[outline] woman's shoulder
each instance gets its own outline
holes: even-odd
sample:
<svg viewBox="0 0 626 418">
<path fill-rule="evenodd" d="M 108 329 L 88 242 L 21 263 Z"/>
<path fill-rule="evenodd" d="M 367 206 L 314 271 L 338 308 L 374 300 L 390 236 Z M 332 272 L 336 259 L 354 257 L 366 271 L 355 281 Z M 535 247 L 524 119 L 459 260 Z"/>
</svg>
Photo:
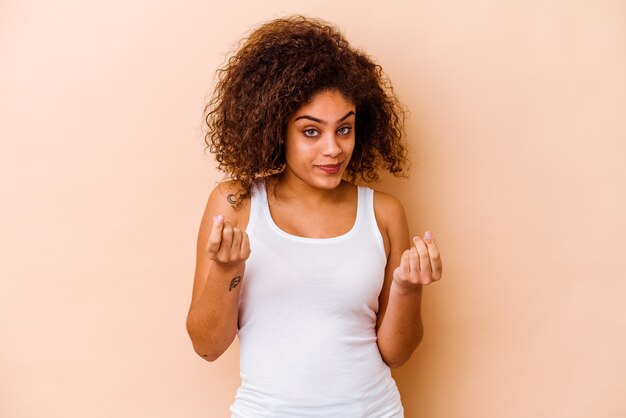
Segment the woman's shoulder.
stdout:
<svg viewBox="0 0 626 418">
<path fill-rule="evenodd" d="M 373 190 L 374 196 L 374 207 L 377 217 L 380 213 L 381 218 L 396 217 L 400 215 L 404 216 L 404 210 L 402 204 L 399 199 L 392 195 L 392 194 L 377 190 Z"/>
</svg>

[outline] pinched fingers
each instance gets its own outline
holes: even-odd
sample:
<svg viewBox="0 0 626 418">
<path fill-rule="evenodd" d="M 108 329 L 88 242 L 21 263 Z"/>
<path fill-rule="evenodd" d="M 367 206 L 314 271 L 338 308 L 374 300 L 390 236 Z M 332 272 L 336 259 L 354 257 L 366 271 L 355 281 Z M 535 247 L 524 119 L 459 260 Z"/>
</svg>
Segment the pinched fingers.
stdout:
<svg viewBox="0 0 626 418">
<path fill-rule="evenodd" d="M 239 261 L 245 260 L 249 257 L 250 253 L 250 247 L 249 238 L 245 231 L 243 231 L 236 227 L 233 227 L 233 238 L 231 248 L 230 256 L 230 260 L 234 262 Z"/>
<path fill-rule="evenodd" d="M 207 253 L 210 259 L 222 263 L 232 263 L 246 260 L 250 253 L 249 240 L 246 233 L 240 229 L 234 226 L 229 222 L 224 220 L 223 215 L 219 215 L 214 218 L 214 224 L 212 228 L 207 246 Z"/>
<path fill-rule="evenodd" d="M 402 287 L 409 289 L 412 289 L 420 286 L 419 278 L 415 273 L 419 273 L 419 260 L 415 246 L 410 249 L 405 250 L 401 257 L 400 264 L 393 272 L 393 278 L 396 283 Z M 417 265 L 418 270 L 415 269 Z"/>
<path fill-rule="evenodd" d="M 413 240 L 414 246 L 411 247 L 409 251 L 410 266 L 410 274 L 406 280 L 408 282 L 415 285 L 424 285 L 433 282 L 432 278 L 430 262 L 427 245 L 420 237 L 414 237 Z"/>
<path fill-rule="evenodd" d="M 438 247 L 431 232 L 427 231 L 425 234 L 423 239 L 415 236 L 414 241 L 420 255 L 420 281 L 424 284 L 428 284 L 434 281 L 441 279 L 442 275 L 442 263 Z"/>
<path fill-rule="evenodd" d="M 437 280 L 441 279 L 442 266 L 438 248 L 431 233 L 427 232 L 423 238 L 417 237 L 412 238 L 414 245 L 403 253 L 400 265 L 394 272 L 394 280 L 400 284 L 408 286 L 425 285 Z"/>
</svg>

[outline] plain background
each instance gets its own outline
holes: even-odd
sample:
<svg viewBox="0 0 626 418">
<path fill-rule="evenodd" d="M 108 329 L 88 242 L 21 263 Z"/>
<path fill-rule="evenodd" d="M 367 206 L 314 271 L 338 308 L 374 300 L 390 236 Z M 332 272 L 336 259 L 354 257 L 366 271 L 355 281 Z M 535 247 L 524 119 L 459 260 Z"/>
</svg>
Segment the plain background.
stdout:
<svg viewBox="0 0 626 418">
<path fill-rule="evenodd" d="M 561 0 L 395 1 L 287 1 L 241 2 L 120 0 L 88 2 L 73 0 L 3 0 L 0 4 L 0 255 L 0 416 L 8 418 L 226 417 L 238 382 L 237 344 L 213 364 L 194 354 L 184 326 L 191 295 L 197 229 L 208 194 L 221 177 L 203 150 L 201 112 L 214 82 L 213 73 L 244 34 L 262 21 L 295 12 L 327 19 L 340 26 L 350 41 L 369 52 L 384 68 L 410 115 L 407 130 L 413 164 L 409 180 L 390 179 L 375 187 L 394 193 L 404 202 L 413 234 L 434 230 L 444 259 L 444 280 L 424 290 L 425 339 L 409 363 L 394 372 L 409 418 L 623 418 L 626 414 L 626 186 L 626 2 L 618 0 L 578 1 Z"/>
</svg>

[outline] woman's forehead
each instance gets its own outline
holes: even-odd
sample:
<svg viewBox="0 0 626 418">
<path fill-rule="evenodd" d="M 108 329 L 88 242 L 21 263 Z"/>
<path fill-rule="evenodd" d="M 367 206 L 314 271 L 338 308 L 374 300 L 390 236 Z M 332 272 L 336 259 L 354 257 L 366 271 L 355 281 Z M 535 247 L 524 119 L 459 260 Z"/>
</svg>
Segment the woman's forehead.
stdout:
<svg viewBox="0 0 626 418">
<path fill-rule="evenodd" d="M 324 90 L 315 94 L 308 102 L 304 104 L 296 111 L 292 117 L 294 121 L 305 116 L 309 116 L 328 122 L 336 122 L 343 118 L 349 117 L 350 115 L 355 113 L 355 105 L 350 99 L 337 90 Z"/>
</svg>

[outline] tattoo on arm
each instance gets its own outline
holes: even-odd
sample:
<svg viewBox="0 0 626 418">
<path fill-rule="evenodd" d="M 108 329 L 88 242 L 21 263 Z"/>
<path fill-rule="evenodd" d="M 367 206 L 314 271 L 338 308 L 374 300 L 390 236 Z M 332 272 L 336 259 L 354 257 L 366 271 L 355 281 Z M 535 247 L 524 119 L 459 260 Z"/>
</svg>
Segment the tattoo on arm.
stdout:
<svg viewBox="0 0 626 418">
<path fill-rule="evenodd" d="M 232 279 L 232 280 L 229 287 L 229 291 L 232 291 L 241 281 L 241 276 L 237 276 Z"/>
</svg>

